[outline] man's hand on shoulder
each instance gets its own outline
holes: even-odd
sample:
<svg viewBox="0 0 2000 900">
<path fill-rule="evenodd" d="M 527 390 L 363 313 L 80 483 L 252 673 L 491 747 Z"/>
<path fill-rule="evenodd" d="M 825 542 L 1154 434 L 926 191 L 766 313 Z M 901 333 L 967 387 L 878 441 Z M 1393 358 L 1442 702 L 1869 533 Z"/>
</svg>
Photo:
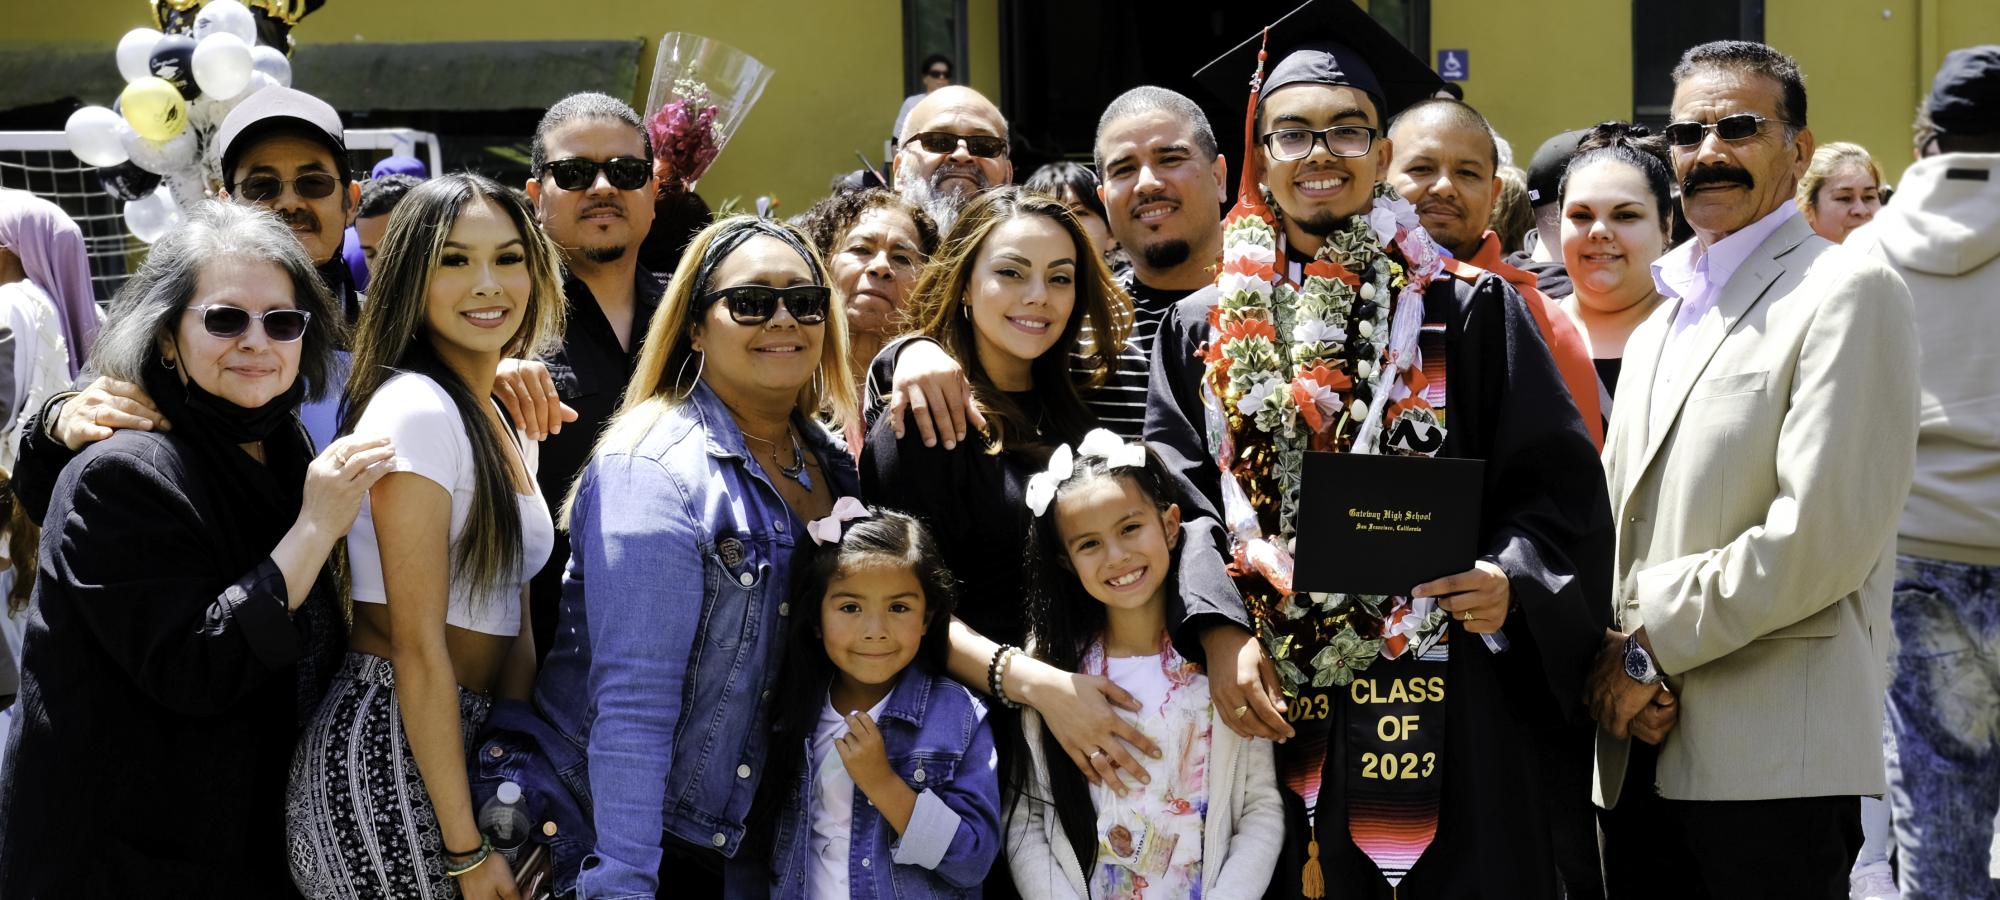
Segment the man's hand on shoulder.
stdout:
<svg viewBox="0 0 2000 900">
<path fill-rule="evenodd" d="M 171 425 L 153 404 L 143 387 L 131 382 L 100 376 L 84 390 L 61 403 L 54 422 L 46 427 L 50 435 L 72 451 L 79 451 L 89 444 L 108 438 L 117 429 L 169 430 Z"/>
</svg>

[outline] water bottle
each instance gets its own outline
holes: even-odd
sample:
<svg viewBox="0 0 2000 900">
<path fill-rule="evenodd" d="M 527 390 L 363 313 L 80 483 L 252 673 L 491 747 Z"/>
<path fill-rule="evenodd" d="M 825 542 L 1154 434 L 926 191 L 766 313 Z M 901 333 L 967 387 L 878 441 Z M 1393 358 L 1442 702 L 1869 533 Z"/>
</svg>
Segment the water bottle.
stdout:
<svg viewBox="0 0 2000 900">
<path fill-rule="evenodd" d="M 508 780 L 500 785 L 494 797 L 483 806 L 478 815 L 478 826 L 490 842 L 495 852 L 501 854 L 512 868 L 518 861 L 519 850 L 527 843 L 533 824 L 522 803 L 522 791 L 517 783 Z"/>
</svg>

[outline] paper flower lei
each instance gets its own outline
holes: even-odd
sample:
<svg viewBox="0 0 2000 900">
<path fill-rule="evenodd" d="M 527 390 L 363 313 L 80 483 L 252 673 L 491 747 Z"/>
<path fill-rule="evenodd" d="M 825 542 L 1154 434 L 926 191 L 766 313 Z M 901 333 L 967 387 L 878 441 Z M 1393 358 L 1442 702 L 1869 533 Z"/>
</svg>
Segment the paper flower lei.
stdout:
<svg viewBox="0 0 2000 900">
<path fill-rule="evenodd" d="M 1421 615 L 1408 625 L 1409 607 L 1379 596 L 1329 594 L 1297 595 L 1291 590 L 1292 550 L 1304 454 L 1309 450 L 1364 453 L 1401 452 L 1386 445 L 1388 419 L 1405 414 L 1435 424 L 1426 402 L 1416 340 L 1423 324 L 1423 291 L 1442 270 L 1442 255 L 1421 227 L 1412 205 L 1378 183 L 1370 212 L 1351 217 L 1333 233 L 1296 288 L 1278 273 L 1281 259 L 1275 218 L 1264 203 L 1237 207 L 1226 222 L 1218 304 L 1210 313 L 1211 336 L 1203 356 L 1209 435 L 1223 473 L 1224 514 L 1235 551 L 1234 573 L 1262 577 L 1244 593 L 1288 691 L 1345 684 L 1377 656 L 1429 645 L 1442 633 L 1444 617 Z"/>
</svg>

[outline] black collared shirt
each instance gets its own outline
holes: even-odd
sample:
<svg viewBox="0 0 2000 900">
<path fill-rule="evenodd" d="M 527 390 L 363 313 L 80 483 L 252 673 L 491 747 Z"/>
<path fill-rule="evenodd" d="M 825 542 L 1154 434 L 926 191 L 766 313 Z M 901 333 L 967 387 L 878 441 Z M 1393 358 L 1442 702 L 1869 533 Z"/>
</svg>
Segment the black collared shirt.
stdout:
<svg viewBox="0 0 2000 900">
<path fill-rule="evenodd" d="M 613 328 L 585 281 L 566 272 L 563 284 L 568 307 L 568 322 L 561 349 L 544 359 L 563 402 L 576 411 L 579 418 L 541 442 L 537 478 L 541 491 L 552 509 L 558 508 L 588 460 L 593 445 L 620 402 L 643 346 L 648 326 L 665 290 L 661 279 L 641 265 L 635 273 L 633 318 L 629 349 L 621 346 Z M 568 557 L 567 534 L 559 530 L 549 561 L 531 583 L 531 609 L 538 651 L 545 653 L 551 644 L 560 597 L 560 579 Z"/>
</svg>

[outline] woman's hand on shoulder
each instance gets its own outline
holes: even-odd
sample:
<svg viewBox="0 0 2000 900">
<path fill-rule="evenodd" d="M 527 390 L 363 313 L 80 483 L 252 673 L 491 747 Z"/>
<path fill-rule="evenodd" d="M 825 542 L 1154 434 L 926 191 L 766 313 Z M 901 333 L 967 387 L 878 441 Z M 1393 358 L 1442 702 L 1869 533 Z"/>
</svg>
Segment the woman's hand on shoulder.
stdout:
<svg viewBox="0 0 2000 900">
<path fill-rule="evenodd" d="M 79 451 L 89 444 L 106 439 L 119 429 L 168 430 L 170 426 L 164 415 L 157 410 L 143 387 L 131 382 L 100 376 L 81 392 L 63 402 L 49 433 L 72 451 Z"/>
<path fill-rule="evenodd" d="M 364 497 L 377 481 L 392 470 L 395 449 L 388 438 L 350 435 L 338 439 L 309 464 L 306 476 L 300 518 L 311 522 L 320 533 L 337 536 L 345 534 L 351 527 Z"/>
</svg>

